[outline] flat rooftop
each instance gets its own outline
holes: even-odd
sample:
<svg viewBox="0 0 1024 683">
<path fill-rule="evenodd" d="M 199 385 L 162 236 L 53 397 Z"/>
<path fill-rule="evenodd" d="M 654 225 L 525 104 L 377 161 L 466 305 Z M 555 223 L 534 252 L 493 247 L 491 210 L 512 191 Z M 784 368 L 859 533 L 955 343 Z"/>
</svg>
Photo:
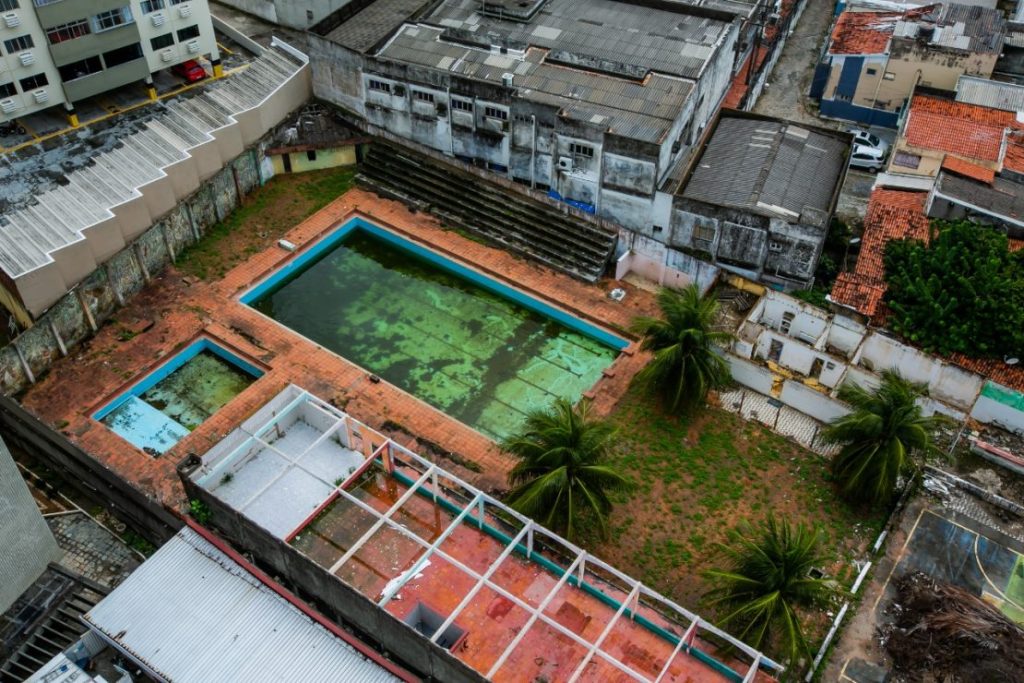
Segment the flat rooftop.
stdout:
<svg viewBox="0 0 1024 683">
<path fill-rule="evenodd" d="M 776 665 L 759 653 L 647 587 L 517 513 L 476 488 L 294 384 L 286 388 L 201 457 L 201 464 L 189 475 L 192 481 L 286 542 L 344 582 L 491 680 L 769 681 Z"/>
<path fill-rule="evenodd" d="M 722 116 L 691 174 L 685 182 L 680 196 L 713 205 L 742 209 L 793 223 L 808 220 L 808 214 L 829 215 L 837 187 L 843 176 L 850 143 L 840 134 L 810 128 L 786 121 Z"/>
<path fill-rule="evenodd" d="M 678 4 L 679 12 L 608 0 L 592 0 L 582 3 L 571 0 L 546 0 L 525 20 L 499 18 L 496 10 L 481 13 L 481 4 L 473 0 L 448 0 L 414 24 L 406 23 L 375 53 L 380 57 L 500 85 L 505 73 L 512 73 L 518 98 L 560 108 L 560 115 L 579 122 L 599 125 L 622 136 L 657 143 L 663 140 L 708 62 L 712 59 L 730 27 L 729 21 L 687 14 L 687 5 Z"/>
</svg>

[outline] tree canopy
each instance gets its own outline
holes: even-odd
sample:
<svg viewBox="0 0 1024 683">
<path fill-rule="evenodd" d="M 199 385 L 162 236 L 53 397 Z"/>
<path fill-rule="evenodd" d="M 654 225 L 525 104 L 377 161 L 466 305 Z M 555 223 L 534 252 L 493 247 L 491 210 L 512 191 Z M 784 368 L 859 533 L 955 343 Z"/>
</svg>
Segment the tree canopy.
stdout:
<svg viewBox="0 0 1024 683">
<path fill-rule="evenodd" d="M 1024 350 L 1024 252 L 1010 253 L 1006 236 L 991 228 L 966 221 L 934 221 L 932 227 L 933 233 L 929 245 L 917 240 L 892 241 L 887 246 L 884 258 L 888 287 L 885 299 L 892 312 L 890 324 L 893 330 L 926 350 L 946 355 L 959 351 L 975 357 L 1019 356 Z"/>
</svg>

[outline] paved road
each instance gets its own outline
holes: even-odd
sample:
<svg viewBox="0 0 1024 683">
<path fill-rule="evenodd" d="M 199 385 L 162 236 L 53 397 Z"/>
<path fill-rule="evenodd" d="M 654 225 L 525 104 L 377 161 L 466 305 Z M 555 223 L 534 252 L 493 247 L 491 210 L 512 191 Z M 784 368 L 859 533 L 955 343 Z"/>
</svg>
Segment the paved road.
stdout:
<svg viewBox="0 0 1024 683">
<path fill-rule="evenodd" d="M 755 113 L 783 118 L 810 124 L 824 125 L 817 116 L 816 109 L 808 103 L 806 96 L 825 36 L 831 24 L 834 3 L 829 0 L 807 0 L 807 4 L 793 32 L 788 36 L 781 56 L 775 67 L 768 84 L 754 108 Z"/>
</svg>

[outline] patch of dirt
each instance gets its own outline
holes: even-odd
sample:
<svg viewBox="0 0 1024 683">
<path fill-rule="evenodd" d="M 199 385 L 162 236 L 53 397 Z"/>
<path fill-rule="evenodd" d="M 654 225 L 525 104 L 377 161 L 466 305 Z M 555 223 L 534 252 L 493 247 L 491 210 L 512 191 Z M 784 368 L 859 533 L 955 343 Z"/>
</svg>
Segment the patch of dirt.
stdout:
<svg viewBox="0 0 1024 683">
<path fill-rule="evenodd" d="M 233 267 L 274 244 L 296 225 L 347 191 L 353 185 L 354 169 L 338 168 L 301 173 L 277 175 L 258 190 L 250 194 L 228 218 L 208 229 L 202 240 L 186 249 L 176 264 L 179 270 L 194 277 L 210 280 L 222 277 Z"/>
</svg>

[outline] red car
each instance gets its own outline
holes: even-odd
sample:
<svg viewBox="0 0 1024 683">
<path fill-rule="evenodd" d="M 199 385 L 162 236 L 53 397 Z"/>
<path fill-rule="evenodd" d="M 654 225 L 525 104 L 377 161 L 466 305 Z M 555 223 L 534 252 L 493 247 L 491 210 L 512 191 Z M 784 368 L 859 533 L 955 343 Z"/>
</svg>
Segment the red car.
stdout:
<svg viewBox="0 0 1024 683">
<path fill-rule="evenodd" d="M 171 72 L 176 75 L 182 78 L 189 83 L 197 82 L 207 77 L 207 73 L 201 65 L 194 60 L 189 60 L 171 67 Z"/>
</svg>

